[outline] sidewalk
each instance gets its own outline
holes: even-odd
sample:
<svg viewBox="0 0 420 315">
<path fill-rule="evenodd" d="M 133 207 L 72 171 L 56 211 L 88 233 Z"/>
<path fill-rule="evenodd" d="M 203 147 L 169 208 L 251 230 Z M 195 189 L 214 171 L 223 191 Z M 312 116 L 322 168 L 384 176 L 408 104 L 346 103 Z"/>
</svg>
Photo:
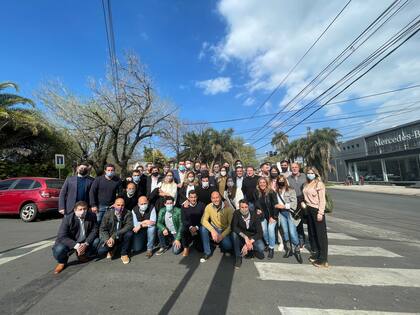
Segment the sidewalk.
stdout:
<svg viewBox="0 0 420 315">
<path fill-rule="evenodd" d="M 362 186 L 358 185 L 347 186 L 343 185 L 337 185 L 327 186 L 327 189 L 347 190 L 352 191 L 356 191 L 376 193 L 392 194 L 397 195 L 416 196 L 420 196 L 420 189 L 416 188 L 408 188 L 400 186 L 394 186 L 374 185 L 370 185 L 366 184 Z"/>
</svg>

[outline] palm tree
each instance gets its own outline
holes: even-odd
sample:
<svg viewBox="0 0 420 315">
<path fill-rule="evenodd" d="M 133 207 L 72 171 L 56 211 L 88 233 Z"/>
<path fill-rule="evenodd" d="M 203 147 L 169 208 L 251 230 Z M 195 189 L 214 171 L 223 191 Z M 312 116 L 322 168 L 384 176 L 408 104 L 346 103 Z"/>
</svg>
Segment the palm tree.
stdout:
<svg viewBox="0 0 420 315">
<path fill-rule="evenodd" d="M 28 104 L 34 107 L 35 105 L 33 101 L 15 94 L 6 93 L 2 93 L 1 91 L 7 88 L 13 88 L 17 91 L 19 90 L 18 85 L 12 82 L 3 82 L 5 83 L 0 83 L 0 131 L 9 124 L 19 126 L 27 126 L 35 131 L 36 131 L 36 127 L 28 116 L 31 112 L 26 109 L 18 108 L 14 107 L 19 104 Z"/>
<path fill-rule="evenodd" d="M 279 132 L 275 132 L 273 137 L 271 143 L 272 146 L 276 147 L 277 150 L 281 152 L 283 151 L 289 142 L 288 141 L 288 135 L 281 131 Z"/>
</svg>

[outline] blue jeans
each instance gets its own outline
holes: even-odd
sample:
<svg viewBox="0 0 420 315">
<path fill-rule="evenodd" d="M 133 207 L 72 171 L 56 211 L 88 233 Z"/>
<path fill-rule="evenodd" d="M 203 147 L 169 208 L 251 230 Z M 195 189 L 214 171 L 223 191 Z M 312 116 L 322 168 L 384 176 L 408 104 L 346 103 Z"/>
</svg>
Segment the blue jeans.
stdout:
<svg viewBox="0 0 420 315">
<path fill-rule="evenodd" d="M 234 232 L 232 232 L 232 236 L 234 247 L 235 256 L 237 257 L 241 257 L 241 250 L 245 243 L 245 240 L 238 234 Z M 265 247 L 264 243 L 261 238 L 260 240 L 255 240 L 253 244 L 253 251 L 256 252 L 260 253 L 262 256 L 264 253 L 264 247 Z"/>
<path fill-rule="evenodd" d="M 100 226 L 102 219 L 108 208 L 108 206 L 104 205 L 99 205 L 97 215 L 96 213 L 97 217 L 97 221 L 99 226 Z"/>
<path fill-rule="evenodd" d="M 52 250 L 54 258 L 56 259 L 58 263 L 65 264 L 67 263 L 69 256 L 73 254 L 76 250 L 72 248 L 70 248 L 64 244 L 62 243 L 58 243 L 53 246 Z M 92 244 L 88 246 L 86 254 L 88 256 L 94 256 L 97 254 L 97 250 L 99 243 L 99 238 L 96 238 Z"/>
<path fill-rule="evenodd" d="M 139 233 L 133 233 L 132 244 L 132 248 L 133 252 L 139 252 L 144 250 L 145 245 L 148 251 L 152 251 L 154 246 L 155 234 L 156 227 L 157 226 L 153 225 L 146 228 L 142 227 L 138 232 Z"/>
<path fill-rule="evenodd" d="M 210 231 L 206 228 L 204 226 L 200 226 L 200 233 L 203 245 L 204 253 L 205 255 L 209 256 L 211 255 L 210 238 Z M 222 252 L 228 252 L 232 250 L 233 246 L 231 235 L 229 234 L 219 243 L 221 248 Z M 224 230 L 215 227 L 214 228 L 217 232 L 220 235 L 223 231 Z"/>
<path fill-rule="evenodd" d="M 298 246 L 299 244 L 299 240 L 297 232 L 297 229 L 292 220 L 291 215 L 289 211 L 281 211 L 279 216 L 279 220 L 283 230 L 284 236 L 284 241 L 286 242 L 291 241 L 293 245 Z"/>
<path fill-rule="evenodd" d="M 118 238 L 120 239 L 116 239 L 113 247 L 109 247 L 106 243 L 107 240 L 102 240 L 101 244 L 98 249 L 98 255 L 101 256 L 106 254 L 106 253 L 111 251 L 115 253 L 116 251 L 120 251 L 122 256 L 123 255 L 127 255 L 130 253 L 131 247 L 131 241 L 133 233 L 132 231 L 128 231 L 123 235 Z"/>
<path fill-rule="evenodd" d="M 275 230 L 275 229 L 277 222 L 272 223 L 268 223 L 268 222 L 265 218 L 264 221 L 261 222 L 263 232 L 263 236 L 265 241 L 268 245 L 270 249 L 274 249 L 276 239 Z"/>
<path fill-rule="evenodd" d="M 183 249 L 181 245 L 179 248 L 176 248 L 173 244 L 173 243 L 175 240 L 174 236 L 173 235 L 169 233 L 167 236 L 163 235 L 163 233 L 162 231 L 158 231 L 158 235 L 160 248 L 166 248 L 170 246 L 172 246 L 172 252 L 175 256 L 176 255 L 180 254 Z"/>
</svg>

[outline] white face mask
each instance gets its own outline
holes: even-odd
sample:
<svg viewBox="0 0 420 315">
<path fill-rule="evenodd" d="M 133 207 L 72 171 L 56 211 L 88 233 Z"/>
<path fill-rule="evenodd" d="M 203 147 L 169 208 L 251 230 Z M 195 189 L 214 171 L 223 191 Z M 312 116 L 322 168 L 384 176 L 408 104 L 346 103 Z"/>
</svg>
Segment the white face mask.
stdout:
<svg viewBox="0 0 420 315">
<path fill-rule="evenodd" d="M 209 182 L 202 182 L 202 187 L 204 188 L 208 188 L 209 186 Z"/>
<path fill-rule="evenodd" d="M 143 212 L 147 210 L 148 206 L 147 204 L 142 204 L 144 205 L 139 205 L 140 212 L 141 211 Z"/>
<path fill-rule="evenodd" d="M 226 171 L 222 171 L 220 172 L 221 176 L 226 176 Z"/>
</svg>

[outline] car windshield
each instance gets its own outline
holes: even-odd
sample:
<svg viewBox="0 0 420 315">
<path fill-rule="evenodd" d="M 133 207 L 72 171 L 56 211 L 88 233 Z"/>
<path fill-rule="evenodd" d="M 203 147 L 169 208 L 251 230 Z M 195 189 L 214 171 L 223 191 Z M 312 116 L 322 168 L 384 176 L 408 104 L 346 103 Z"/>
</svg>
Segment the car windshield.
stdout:
<svg viewBox="0 0 420 315">
<path fill-rule="evenodd" d="M 47 188 L 56 189 L 61 189 L 64 183 L 64 180 L 54 179 L 49 179 L 45 181 L 47 186 Z"/>
</svg>

